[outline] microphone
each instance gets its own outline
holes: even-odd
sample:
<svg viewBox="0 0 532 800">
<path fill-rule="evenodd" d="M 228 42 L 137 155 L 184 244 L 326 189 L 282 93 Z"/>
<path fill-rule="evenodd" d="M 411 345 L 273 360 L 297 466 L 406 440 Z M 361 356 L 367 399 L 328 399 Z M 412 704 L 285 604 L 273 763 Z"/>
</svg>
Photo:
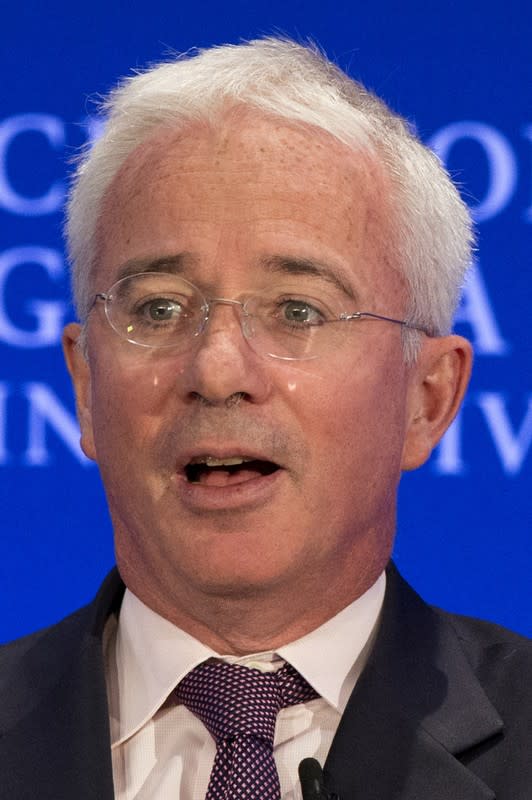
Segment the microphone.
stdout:
<svg viewBox="0 0 532 800">
<path fill-rule="evenodd" d="M 325 787 L 324 782 L 323 771 L 318 761 L 313 758 L 305 758 L 300 763 L 298 769 L 299 776 L 302 792 L 303 800 L 340 800 L 336 794 L 330 794 Z"/>
</svg>

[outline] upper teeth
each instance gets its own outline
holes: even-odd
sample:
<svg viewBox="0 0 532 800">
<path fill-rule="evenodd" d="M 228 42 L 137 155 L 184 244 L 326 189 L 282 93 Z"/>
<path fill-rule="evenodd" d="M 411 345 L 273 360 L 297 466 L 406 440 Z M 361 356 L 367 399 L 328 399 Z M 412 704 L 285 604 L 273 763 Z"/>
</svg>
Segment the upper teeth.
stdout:
<svg viewBox="0 0 532 800">
<path fill-rule="evenodd" d="M 202 459 L 206 465 L 210 467 L 239 465 L 249 460 L 243 457 L 231 457 L 220 459 L 208 456 Z"/>
</svg>

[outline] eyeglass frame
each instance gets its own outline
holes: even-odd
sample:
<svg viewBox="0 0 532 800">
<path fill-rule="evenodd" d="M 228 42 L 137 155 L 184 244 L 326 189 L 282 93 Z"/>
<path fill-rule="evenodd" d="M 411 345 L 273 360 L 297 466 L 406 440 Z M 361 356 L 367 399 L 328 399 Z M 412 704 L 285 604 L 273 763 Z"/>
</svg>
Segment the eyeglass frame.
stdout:
<svg viewBox="0 0 532 800">
<path fill-rule="evenodd" d="M 239 316 L 239 324 L 243 338 L 248 342 L 251 337 L 247 334 L 242 320 L 248 315 L 245 307 L 247 302 L 255 297 L 260 296 L 260 292 L 252 293 L 244 300 L 220 297 L 206 297 L 199 287 L 187 280 L 178 276 L 198 292 L 204 301 L 201 307 L 204 315 L 193 336 L 201 335 L 205 330 L 210 318 L 210 312 L 213 305 L 219 304 L 231 306 L 239 306 L 242 312 Z M 161 345 L 138 342 L 121 333 L 112 323 L 109 317 L 108 308 L 113 299 L 112 294 L 113 288 L 123 281 L 152 274 L 165 275 L 176 277 L 173 273 L 159 272 L 140 272 L 124 276 L 113 283 L 107 292 L 98 292 L 94 295 L 88 314 L 92 311 L 98 300 L 103 301 L 106 320 L 111 328 L 121 339 L 139 347 L 149 348 L 155 350 L 164 350 L 176 346 L 170 343 Z M 430 337 L 434 336 L 434 332 L 426 327 L 415 324 L 406 320 L 402 320 L 373 312 L 357 311 L 353 312 L 343 312 L 332 320 L 323 320 L 322 324 L 351 321 L 367 318 L 398 324 L 407 329 L 419 331 Z M 280 356 L 270 353 L 264 353 L 272 358 L 291 361 L 312 360 L 319 357 L 318 355 L 306 357 L 290 356 Z M 253 345 L 249 346 L 254 350 Z"/>
</svg>

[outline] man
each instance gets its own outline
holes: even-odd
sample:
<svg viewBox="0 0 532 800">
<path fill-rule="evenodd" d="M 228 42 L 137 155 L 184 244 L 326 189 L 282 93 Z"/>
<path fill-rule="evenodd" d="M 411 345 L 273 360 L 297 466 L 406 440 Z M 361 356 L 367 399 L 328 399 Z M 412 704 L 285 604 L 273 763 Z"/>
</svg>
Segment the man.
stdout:
<svg viewBox="0 0 532 800">
<path fill-rule="evenodd" d="M 157 67 L 124 83 L 107 99 L 107 131 L 80 165 L 70 200 L 68 234 L 80 323 L 67 326 L 64 336 L 65 357 L 74 383 L 84 452 L 99 464 L 113 521 L 118 567 L 92 605 L 57 626 L 11 645 L 2 654 L 3 693 L 1 717 L 2 798 L 132 798 L 301 797 L 297 766 L 307 755 L 324 764 L 325 787 L 303 774 L 305 797 L 424 800 L 531 797 L 532 777 L 527 745 L 531 732 L 531 644 L 494 626 L 445 614 L 426 607 L 389 564 L 395 529 L 396 496 L 400 473 L 421 466 L 452 420 L 465 392 L 471 364 L 471 346 L 448 331 L 472 245 L 468 213 L 438 161 L 388 108 L 317 53 L 288 41 L 268 39 L 236 47 L 221 47 Z M 218 732 L 244 706 L 253 724 L 270 701 L 275 693 L 273 756 L 266 735 Z M 287 674 L 292 682 L 289 701 L 278 686 Z"/>
</svg>

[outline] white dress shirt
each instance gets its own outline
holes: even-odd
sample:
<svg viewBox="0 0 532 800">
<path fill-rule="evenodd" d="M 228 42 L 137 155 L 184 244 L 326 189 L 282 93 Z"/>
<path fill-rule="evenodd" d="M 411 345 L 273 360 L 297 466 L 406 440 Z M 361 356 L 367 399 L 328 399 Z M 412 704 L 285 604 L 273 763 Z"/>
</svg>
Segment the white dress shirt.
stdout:
<svg viewBox="0 0 532 800">
<path fill-rule="evenodd" d="M 297 766 L 304 757 L 314 756 L 323 765 L 343 711 L 371 650 L 385 591 L 385 577 L 383 573 L 366 593 L 327 622 L 307 635 L 276 650 L 242 657 L 220 655 L 151 610 L 126 589 L 118 621 L 113 617 L 107 624 L 104 643 L 111 732 L 113 775 L 116 800 L 204 800 L 216 751 L 215 742 L 201 721 L 175 699 L 174 690 L 181 679 L 198 664 L 212 657 L 265 670 L 277 669 L 286 661 L 296 668 L 321 697 L 280 711 L 276 725 L 274 755 L 279 774 L 282 800 L 301 800 Z"/>
</svg>

